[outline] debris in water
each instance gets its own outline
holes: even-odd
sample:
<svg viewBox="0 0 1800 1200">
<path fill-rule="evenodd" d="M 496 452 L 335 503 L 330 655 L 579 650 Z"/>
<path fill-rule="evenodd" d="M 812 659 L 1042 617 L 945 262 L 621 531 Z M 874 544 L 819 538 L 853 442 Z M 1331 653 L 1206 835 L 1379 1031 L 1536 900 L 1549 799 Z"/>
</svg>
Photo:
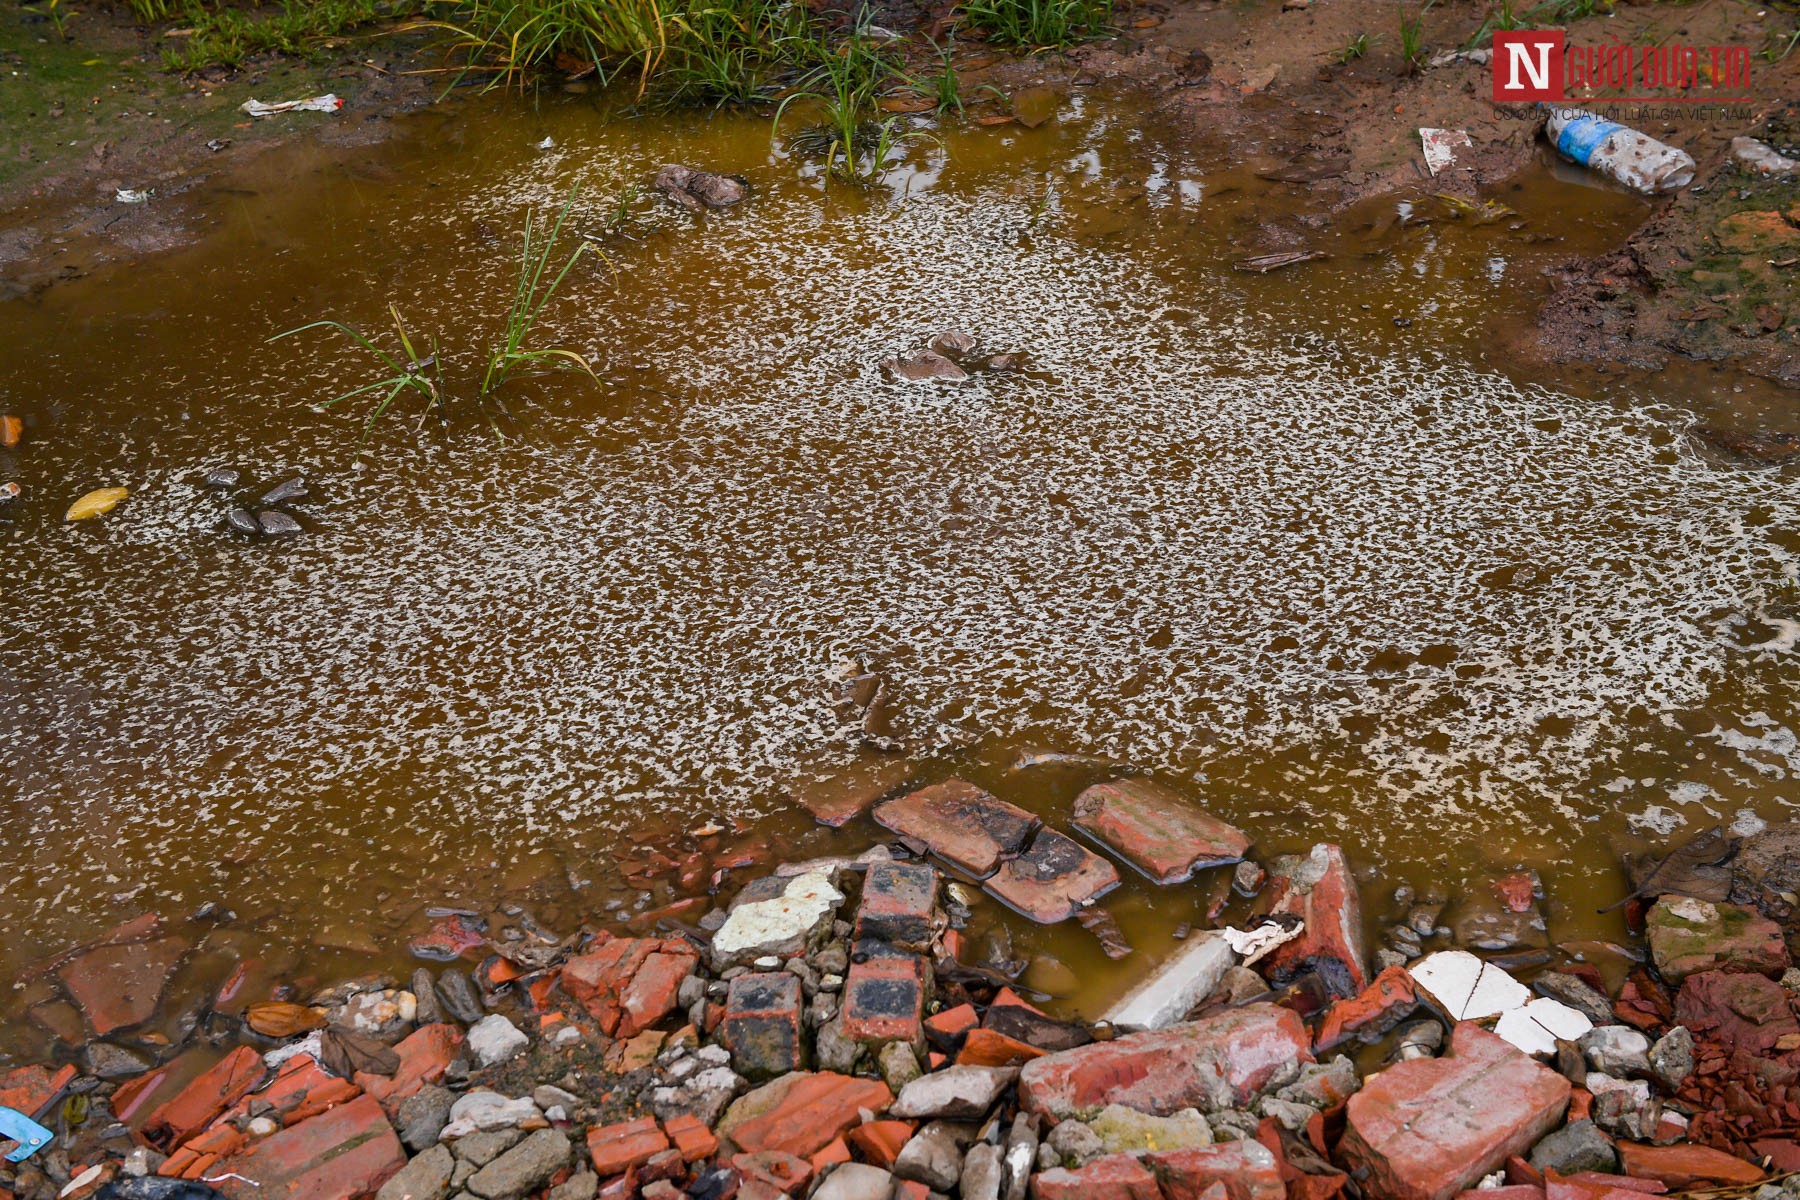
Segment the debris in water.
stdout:
<svg viewBox="0 0 1800 1200">
<path fill-rule="evenodd" d="M 1242 958 L 1242 965 L 1250 966 L 1280 946 L 1298 938 L 1304 932 L 1304 923 L 1296 919 L 1289 922 L 1275 921 L 1246 930 L 1227 927 L 1217 930 L 1217 934 Z"/>
<path fill-rule="evenodd" d="M 1764 174 L 1789 174 L 1800 171 L 1800 161 L 1783 155 L 1764 143 L 1752 138 L 1740 136 L 1732 139 L 1730 147 L 1734 159 L 1739 165 Z"/>
<path fill-rule="evenodd" d="M 70 506 L 66 513 L 66 521 L 77 521 L 98 517 L 107 514 L 130 493 L 123 486 L 97 489 L 82 496 Z"/>
<path fill-rule="evenodd" d="M 535 144 L 535 148 L 541 151 L 547 151 L 553 149 L 555 145 L 553 137 L 547 136 L 541 141 Z"/>
<path fill-rule="evenodd" d="M 147 189 L 119 189 L 115 194 L 116 201 L 127 204 L 138 204 L 147 202 L 151 195 L 151 191 Z"/>
<path fill-rule="evenodd" d="M 911 382 L 935 380 L 962 381 L 967 379 L 968 375 L 960 366 L 936 351 L 927 351 L 913 357 L 887 359 L 881 367 L 899 379 Z"/>
<path fill-rule="evenodd" d="M 1233 263 L 1234 268 L 1241 271 L 1265 274 L 1271 271 L 1328 257 L 1325 252 L 1316 250 L 1281 252 L 1263 255 Z"/>
<path fill-rule="evenodd" d="M 740 177 L 716 174 L 677 164 L 668 164 L 659 169 L 652 182 L 652 188 L 688 212 L 697 214 L 707 209 L 720 209 L 738 204 L 748 196 L 748 183 Z"/>
<path fill-rule="evenodd" d="M 1418 132 L 1421 138 L 1425 162 L 1429 173 L 1434 177 L 1455 165 L 1455 151 L 1460 148 L 1473 148 L 1470 136 L 1466 131 L 1421 127 Z"/>
<path fill-rule="evenodd" d="M 1634 190 L 1648 194 L 1678 190 L 1692 183 L 1697 168 L 1694 159 L 1686 152 L 1667 145 L 1640 132 L 1581 109 L 1554 108 L 1546 124 L 1545 133 L 1562 157 L 1601 173 Z"/>
<path fill-rule="evenodd" d="M 335 113 L 343 107 L 343 100 L 331 92 L 323 95 L 282 102 L 268 103 L 251 98 L 240 106 L 241 111 L 258 118 L 267 117 L 290 111 L 303 111 L 327 113 Z"/>
<path fill-rule="evenodd" d="M 13 448 L 19 445 L 22 439 L 23 431 L 23 423 L 21 418 L 9 414 L 0 416 L 0 448 Z"/>
</svg>

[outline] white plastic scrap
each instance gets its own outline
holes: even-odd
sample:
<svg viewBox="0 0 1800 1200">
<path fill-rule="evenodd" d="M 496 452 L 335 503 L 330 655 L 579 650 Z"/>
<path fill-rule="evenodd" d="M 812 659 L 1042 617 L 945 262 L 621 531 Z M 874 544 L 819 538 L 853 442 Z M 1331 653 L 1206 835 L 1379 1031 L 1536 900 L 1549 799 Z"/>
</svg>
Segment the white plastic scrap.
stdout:
<svg viewBox="0 0 1800 1200">
<path fill-rule="evenodd" d="M 128 189 L 118 189 L 114 195 L 117 202 L 128 204 L 138 204 L 147 202 L 151 194 L 150 190 Z"/>
<path fill-rule="evenodd" d="M 1251 965 L 1278 947 L 1300 936 L 1304 925 L 1296 923 L 1291 929 L 1272 923 L 1246 930 L 1227 927 L 1216 931 L 1243 960 L 1242 965 Z"/>
<path fill-rule="evenodd" d="M 553 149 L 555 145 L 553 137 L 547 136 L 540 142 L 535 144 L 535 148 L 541 151 L 547 151 Z"/>
<path fill-rule="evenodd" d="M 1433 953 L 1410 967 L 1409 972 L 1419 987 L 1429 994 L 1454 1021 L 1485 1019 L 1524 1007 L 1531 998 L 1529 990 L 1501 969 L 1490 965 L 1467 951 L 1452 950 Z"/>
<path fill-rule="evenodd" d="M 1472 147 L 1471 137 L 1466 131 L 1421 127 L 1419 131 L 1425 160 L 1429 172 L 1434 177 L 1455 164 L 1455 149 Z"/>
<path fill-rule="evenodd" d="M 1575 1041 L 1593 1028 L 1592 1021 L 1580 1012 L 1552 998 L 1539 997 L 1522 1006 L 1502 1014 L 1494 1032 L 1528 1055 L 1547 1056 L 1555 1052 L 1557 1040 Z"/>
<path fill-rule="evenodd" d="M 306 1054 L 318 1061 L 322 1053 L 320 1031 L 315 1030 L 298 1040 L 278 1047 L 264 1054 L 263 1061 L 267 1068 L 274 1069 L 297 1055 Z"/>
<path fill-rule="evenodd" d="M 343 100 L 334 94 L 328 93 L 323 95 L 282 102 L 268 103 L 253 99 L 248 100 L 240 106 L 241 111 L 258 118 L 271 116 L 290 111 L 306 111 L 328 113 L 335 113 L 343 107 Z"/>
<path fill-rule="evenodd" d="M 1800 170 L 1800 161 L 1783 155 L 1758 140 L 1740 136 L 1732 139 L 1730 146 L 1733 157 L 1743 166 L 1765 174 L 1789 174 Z"/>
</svg>

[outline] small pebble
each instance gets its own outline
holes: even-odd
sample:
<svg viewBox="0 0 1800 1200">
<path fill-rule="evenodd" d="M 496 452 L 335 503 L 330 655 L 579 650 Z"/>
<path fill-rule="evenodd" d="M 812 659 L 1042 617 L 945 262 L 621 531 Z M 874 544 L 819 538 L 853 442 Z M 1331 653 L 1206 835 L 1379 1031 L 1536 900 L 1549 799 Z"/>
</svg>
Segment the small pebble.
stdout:
<svg viewBox="0 0 1800 1200">
<path fill-rule="evenodd" d="M 270 510 L 259 514 L 257 520 L 263 534 L 273 537 L 288 536 L 302 532 L 302 527 L 294 518 L 282 512 Z"/>
</svg>

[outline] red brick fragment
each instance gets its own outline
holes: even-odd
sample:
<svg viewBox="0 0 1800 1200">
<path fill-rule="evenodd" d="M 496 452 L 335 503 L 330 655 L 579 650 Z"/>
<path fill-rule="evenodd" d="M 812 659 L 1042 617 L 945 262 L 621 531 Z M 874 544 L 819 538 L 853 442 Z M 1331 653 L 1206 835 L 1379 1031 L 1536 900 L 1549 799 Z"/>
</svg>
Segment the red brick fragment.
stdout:
<svg viewBox="0 0 1800 1200">
<path fill-rule="evenodd" d="M 389 1178 L 403 1168 L 408 1158 L 379 1104 L 371 1097 L 361 1096 L 287 1128 L 228 1157 L 222 1158 L 205 1174 L 210 1184 L 231 1200 L 335 1200 L 372 1195 Z"/>
<path fill-rule="evenodd" d="M 1179 794 L 1145 779 L 1125 779 L 1095 785 L 1080 793 L 1073 806 L 1073 826 L 1112 849 L 1155 882 L 1169 884 L 1190 878 L 1197 870 L 1240 861 L 1250 848 L 1250 839 L 1234 827 L 1210 815 Z"/>
<path fill-rule="evenodd" d="M 1004 801 L 963 780 L 953 778 L 881 804 L 873 811 L 877 822 L 898 833 L 925 843 L 931 851 L 981 879 L 993 873 L 1003 860 L 1019 853 L 1039 822 L 1031 813 Z"/>
<path fill-rule="evenodd" d="M 1079 1169 L 1056 1168 L 1036 1174 L 1031 1181 L 1032 1200 L 1163 1200 L 1163 1194 L 1154 1174 L 1135 1156 L 1120 1154 L 1095 1159 Z"/>
<path fill-rule="evenodd" d="M 591 1129 L 587 1137 L 587 1145 L 596 1173 L 602 1177 L 613 1176 L 642 1165 L 654 1155 L 670 1147 L 669 1142 L 653 1117 L 644 1117 L 635 1120 Z"/>
<path fill-rule="evenodd" d="M 678 1114 L 664 1123 L 664 1131 L 688 1164 L 711 1158 L 718 1151 L 718 1139 L 704 1123 L 691 1114 Z"/>
<path fill-rule="evenodd" d="M 923 960 L 916 956 L 870 958 L 851 964 L 844 985 L 842 1009 L 842 1027 L 844 1035 L 854 1041 L 873 1043 L 902 1041 L 917 1045 L 923 1041 L 923 1012 L 925 985 Z"/>
<path fill-rule="evenodd" d="M 866 1162 L 885 1168 L 890 1168 L 902 1149 L 914 1134 L 916 1127 L 913 1122 L 898 1120 L 877 1120 L 860 1125 L 850 1130 L 847 1141 Z"/>
<path fill-rule="evenodd" d="M 1403 966 L 1392 966 L 1383 970 L 1369 987 L 1356 997 L 1339 1001 L 1327 1011 L 1314 1044 L 1315 1053 L 1323 1053 L 1352 1039 L 1374 1040 L 1396 1026 L 1417 1008 L 1419 1000 L 1411 974 Z"/>
<path fill-rule="evenodd" d="M 260 1055 L 251 1047 L 238 1047 L 153 1111 L 145 1123 L 143 1131 L 146 1138 L 158 1147 L 171 1148 L 183 1143 L 250 1092 L 263 1078 L 265 1071 Z"/>
<path fill-rule="evenodd" d="M 859 1108 L 879 1113 L 892 1103 L 893 1094 L 881 1082 L 824 1072 L 795 1077 L 773 1108 L 733 1128 L 729 1139 L 742 1151 L 779 1150 L 805 1159 L 860 1122 Z"/>
</svg>

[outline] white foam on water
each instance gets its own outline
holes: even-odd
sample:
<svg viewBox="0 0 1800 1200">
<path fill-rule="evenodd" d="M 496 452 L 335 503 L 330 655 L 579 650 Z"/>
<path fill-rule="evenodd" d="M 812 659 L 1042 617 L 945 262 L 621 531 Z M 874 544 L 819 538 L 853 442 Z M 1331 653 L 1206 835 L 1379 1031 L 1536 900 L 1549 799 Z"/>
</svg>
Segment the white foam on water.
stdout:
<svg viewBox="0 0 1800 1200">
<path fill-rule="evenodd" d="M 815 197 L 767 195 L 729 238 L 695 233 L 620 264 L 635 316 L 621 331 L 597 292 L 554 332 L 640 370 L 674 401 L 604 446 L 569 417 L 537 446 L 396 450 L 382 472 L 347 472 L 342 456 L 293 459 L 326 484 L 320 531 L 279 548 L 230 545 L 188 464 L 147 469 L 104 533 L 49 527 L 0 567 L 17 634 L 8 644 L 16 826 L 7 866 L 55 854 L 63 880 L 40 903 L 91 907 L 201 846 L 259 843 L 299 865 L 321 841 L 393 855 L 451 852 L 477 827 L 480 856 L 551 844 L 573 829 L 628 828 L 653 811 L 759 814 L 797 768 L 846 756 L 854 742 L 828 705 L 832 667 L 850 657 L 880 667 L 907 697 L 903 729 L 915 748 L 1030 729 L 1091 750 L 1191 774 L 1223 755 L 1349 753 L 1371 827 L 1429 824 L 1459 838 L 1549 804 L 1571 821 L 1614 806 L 1593 781 L 1635 772 L 1616 760 L 1635 727 L 1626 714 L 1695 708 L 1726 681 L 1780 711 L 1757 670 L 1790 647 L 1738 648 L 1716 626 L 1729 613 L 1759 620 L 1794 564 L 1763 532 L 1800 517 L 1792 492 L 1768 473 L 1725 471 L 1668 446 L 1680 414 L 1622 411 L 1428 357 L 1370 360 L 1319 337 L 1278 336 L 1219 296 L 1172 294 L 1134 262 L 1035 230 L 1025 206 L 938 194 L 864 212 L 822 209 Z M 974 333 L 987 350 L 1027 350 L 1031 370 L 950 385 L 895 384 L 878 367 L 949 325 Z M 1791 761 L 1791 736 L 1716 735 L 1712 744 Z M 658 290 L 658 280 L 688 277 L 729 253 L 731 286 Z M 293 403 L 347 384 L 302 373 L 259 403 Z"/>
</svg>

